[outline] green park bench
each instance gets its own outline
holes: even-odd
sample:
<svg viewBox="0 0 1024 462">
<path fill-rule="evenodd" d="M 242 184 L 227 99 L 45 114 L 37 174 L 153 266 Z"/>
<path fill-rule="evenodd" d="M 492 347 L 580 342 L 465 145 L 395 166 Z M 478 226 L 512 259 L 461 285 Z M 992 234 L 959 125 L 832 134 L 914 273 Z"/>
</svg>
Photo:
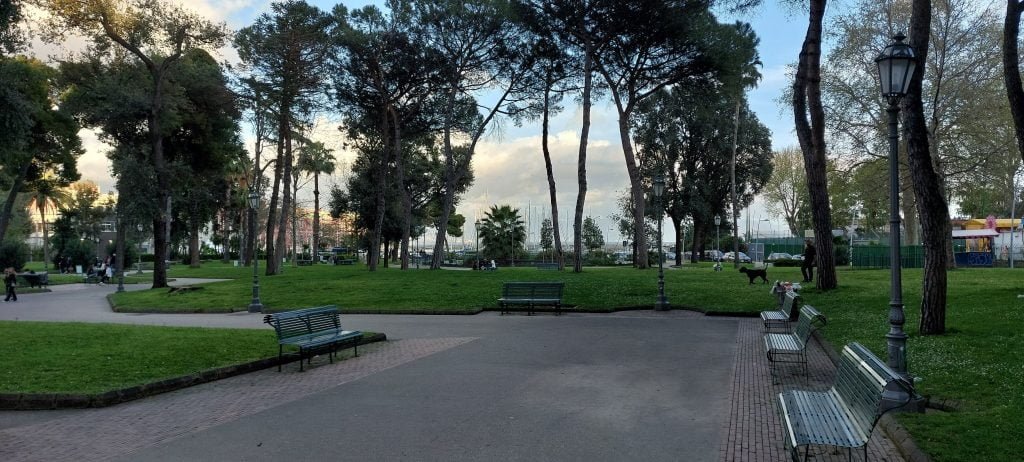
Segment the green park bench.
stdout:
<svg viewBox="0 0 1024 462">
<path fill-rule="evenodd" d="M 354 259 L 335 259 L 334 264 L 337 265 L 354 265 L 355 261 Z"/>
<path fill-rule="evenodd" d="M 297 266 L 312 266 L 314 260 L 310 259 L 298 259 L 297 262 Z"/>
<path fill-rule="evenodd" d="M 278 371 L 281 371 L 281 365 L 283 361 L 283 350 L 286 345 L 295 346 L 299 348 L 300 371 L 303 371 L 303 360 L 311 361 L 312 357 L 316 352 L 328 351 L 331 364 L 339 346 L 353 345 L 356 357 L 358 354 L 358 345 L 363 336 L 363 332 L 343 330 L 340 324 L 340 315 L 336 306 L 329 305 L 320 307 L 302 309 L 266 315 L 263 321 L 275 328 L 279 346 L 279 356 Z"/>
<path fill-rule="evenodd" d="M 770 364 L 773 381 L 777 378 L 776 365 L 780 363 L 795 363 L 802 364 L 805 382 L 807 378 L 807 367 L 806 348 L 813 331 L 825 325 L 827 321 L 824 315 L 810 305 L 804 305 L 800 310 L 799 318 L 791 333 L 769 333 L 764 335 L 764 342 L 768 359 Z"/>
<path fill-rule="evenodd" d="M 42 288 L 48 286 L 48 272 L 42 272 L 40 273 L 18 273 L 17 278 L 23 281 L 22 287 L 27 286 L 31 288 L 36 287 Z"/>
<path fill-rule="evenodd" d="M 535 266 L 538 270 L 558 270 L 559 268 L 558 263 L 548 262 L 542 262 L 540 263 L 536 263 Z"/>
<path fill-rule="evenodd" d="M 510 313 L 512 306 L 525 306 L 528 315 L 534 314 L 536 306 L 549 306 L 554 307 L 556 315 L 560 314 L 564 288 L 564 282 L 505 282 L 502 287 L 502 294 L 498 301 L 501 308 L 501 314 Z"/>
<path fill-rule="evenodd" d="M 911 387 L 877 357 L 859 343 L 853 342 L 843 347 L 833 387 L 826 391 L 788 390 L 777 395 L 778 407 L 785 435 L 785 443 L 791 454 L 792 460 L 800 460 L 799 447 L 806 446 L 804 458 L 808 456 L 811 445 L 823 445 L 847 448 L 848 458 L 852 458 L 852 449 L 864 448 L 863 460 L 867 461 L 867 445 L 874 428 L 883 414 L 893 409 L 900 408 L 907 402 L 886 408 L 882 402 L 883 391 L 891 384 L 895 384 L 907 392 L 911 399 L 915 396 Z"/>
<path fill-rule="evenodd" d="M 800 295 L 792 291 L 786 291 L 782 296 L 783 301 L 780 309 L 760 312 L 760 316 L 764 325 L 765 332 L 769 332 L 774 328 L 781 328 L 784 332 L 789 330 L 791 321 L 796 321 L 799 315 L 800 306 L 802 302 Z"/>
</svg>

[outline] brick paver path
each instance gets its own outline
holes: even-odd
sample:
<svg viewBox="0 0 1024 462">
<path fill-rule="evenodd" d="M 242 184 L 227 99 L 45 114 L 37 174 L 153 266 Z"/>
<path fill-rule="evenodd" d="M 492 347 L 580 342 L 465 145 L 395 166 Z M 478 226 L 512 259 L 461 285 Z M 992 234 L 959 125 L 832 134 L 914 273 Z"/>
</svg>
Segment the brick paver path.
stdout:
<svg viewBox="0 0 1024 462">
<path fill-rule="evenodd" d="M 735 359 L 732 388 L 732 409 L 726 433 L 720 452 L 722 461 L 766 462 L 791 460 L 784 446 L 782 424 L 776 408 L 776 395 L 787 388 L 825 390 L 831 385 L 836 368 L 815 339 L 808 347 L 808 366 L 810 377 L 805 385 L 797 367 L 788 365 L 779 368 L 780 384 L 773 384 L 768 361 L 765 355 L 763 341 L 763 326 L 760 319 L 743 319 L 739 324 L 737 355 Z M 892 442 L 883 436 L 883 431 L 876 426 L 869 444 L 869 461 L 903 462 Z M 812 461 L 847 461 L 847 451 L 833 448 L 816 447 L 812 449 Z M 853 457 L 859 461 L 862 453 L 860 449 Z"/>
<path fill-rule="evenodd" d="M 273 368 L 107 408 L 86 411 L 33 425 L 10 428 L 0 431 L 0 458 L 6 462 L 107 460 L 193 433 L 346 383 L 475 340 L 471 338 L 436 338 L 432 339 L 412 339 L 366 345 L 361 349 L 359 357 L 345 360 L 330 367 L 315 367 L 302 374 L 288 367 L 297 365 L 291 362 L 281 374 Z"/>
</svg>

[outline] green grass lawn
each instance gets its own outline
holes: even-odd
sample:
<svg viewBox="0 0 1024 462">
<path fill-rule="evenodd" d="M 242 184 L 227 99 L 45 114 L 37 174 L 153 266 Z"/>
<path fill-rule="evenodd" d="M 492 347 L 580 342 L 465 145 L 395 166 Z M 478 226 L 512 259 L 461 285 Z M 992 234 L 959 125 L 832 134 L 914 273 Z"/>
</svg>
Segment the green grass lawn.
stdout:
<svg viewBox="0 0 1024 462">
<path fill-rule="evenodd" d="M 277 343 L 273 330 L 217 329 L 103 324 L 0 321 L 0 349 L 5 352 L 0 375 L 0 393 L 98 393 L 180 376 L 205 370 L 277 356 Z"/>
<path fill-rule="evenodd" d="M 950 271 L 946 335 L 921 337 L 918 333 L 922 271 L 914 268 L 903 271 L 909 370 L 923 379 L 917 386 L 921 393 L 962 402 L 962 411 L 898 416 L 911 431 L 920 446 L 937 461 L 982 460 L 1017 460 L 1024 451 L 1024 364 L 1017 355 L 1024 351 L 1024 300 L 1016 297 L 1024 291 L 1024 272 L 1007 269 L 966 269 Z M 583 273 L 540 271 L 533 268 L 501 268 L 498 272 L 440 271 L 382 269 L 372 274 L 363 265 L 286 268 L 284 275 L 260 277 L 262 301 L 275 310 L 333 304 L 345 311 L 468 313 L 495 307 L 502 281 L 559 280 L 566 282 L 565 302 L 587 311 L 604 311 L 653 306 L 657 288 L 657 270 L 641 271 L 630 268 L 586 268 Z M 838 274 L 840 289 L 822 293 L 810 286 L 803 291 L 805 302 L 819 308 L 830 320 L 823 333 L 835 347 L 857 340 L 885 359 L 885 334 L 888 330 L 889 270 L 854 270 L 843 268 Z M 238 279 L 209 285 L 202 290 L 171 296 L 164 289 L 113 295 L 119 311 L 220 312 L 245 309 L 251 295 L 251 268 L 233 268 L 215 262 L 197 270 L 178 265 L 171 269 L 170 277 L 214 277 Z M 705 264 L 666 271 L 666 293 L 674 307 L 686 307 L 712 313 L 755 313 L 770 306 L 769 285 L 748 285 L 746 278 L 729 266 L 718 274 Z M 770 268 L 770 279 L 800 280 L 799 268 Z"/>
<path fill-rule="evenodd" d="M 382 269 L 370 274 L 363 265 L 347 266 L 316 265 L 309 267 L 286 267 L 284 274 L 268 277 L 260 274 L 261 301 L 273 310 L 335 304 L 344 312 L 375 312 L 474 313 L 486 308 L 495 308 L 503 281 L 562 281 L 566 283 L 565 302 L 582 310 L 608 312 L 626 308 L 653 307 L 652 293 L 657 289 L 657 272 L 624 268 L 587 268 L 584 273 L 542 271 L 534 268 L 506 267 L 495 271 L 443 271 Z M 252 269 L 232 267 L 218 263 L 205 263 L 203 268 L 193 269 L 179 264 L 171 268 L 169 278 L 199 277 L 238 278 L 228 282 L 205 284 L 202 290 L 170 295 L 166 289 L 116 294 L 112 298 L 119 312 L 228 312 L 245 310 L 251 298 Z M 748 285 L 746 277 L 732 270 L 714 273 L 707 264 L 679 269 L 666 270 L 666 290 L 674 306 L 721 312 L 756 312 L 764 309 L 768 300 L 769 285 Z M 773 279 L 796 279 L 800 277 L 798 268 L 777 268 L 770 273 Z"/>
</svg>

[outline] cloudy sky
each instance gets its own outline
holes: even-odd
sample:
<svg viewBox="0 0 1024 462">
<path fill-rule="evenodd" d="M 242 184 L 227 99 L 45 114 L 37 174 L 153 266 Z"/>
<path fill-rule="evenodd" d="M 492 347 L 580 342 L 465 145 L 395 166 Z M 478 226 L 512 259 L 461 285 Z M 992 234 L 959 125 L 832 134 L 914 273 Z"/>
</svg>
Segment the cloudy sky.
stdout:
<svg viewBox="0 0 1024 462">
<path fill-rule="evenodd" d="M 494 128 L 482 142 L 474 158 L 476 181 L 458 206 L 458 212 L 466 216 L 469 223 L 494 204 L 510 204 L 519 208 L 530 225 L 531 239 L 538 239 L 541 218 L 550 215 L 546 179 L 540 146 L 540 129 L 538 123 L 517 127 L 505 122 Z M 759 10 L 742 17 L 722 17 L 723 20 L 743 20 L 751 23 L 761 39 L 760 49 L 763 79 L 758 88 L 749 93 L 750 106 L 772 131 L 774 149 L 796 145 L 791 114 L 776 103 L 786 84 L 785 66 L 796 61 L 806 26 L 806 13 L 779 11 L 774 1 L 768 0 Z M 624 159 L 620 145 L 615 110 L 607 100 L 595 103 L 588 152 L 588 191 L 585 214 L 596 219 L 610 242 L 622 240 L 609 217 L 615 210 L 615 200 L 628 186 Z M 575 207 L 576 191 L 576 164 L 581 118 L 579 108 L 569 107 L 552 121 L 550 142 L 557 185 L 561 228 L 566 229 L 566 211 L 571 215 Z M 253 0 L 182 0 L 184 6 L 212 20 L 225 21 L 233 31 L 248 25 L 260 14 L 268 10 L 270 2 Z M 87 152 L 78 162 L 84 178 L 96 182 L 104 193 L 115 188 L 105 153 L 109 148 L 101 143 L 92 132 L 82 132 Z M 335 149 L 341 167 L 326 183 L 344 184 L 353 153 L 342 151 L 335 121 L 325 120 L 321 124 L 322 139 Z M 757 230 L 761 235 L 780 233 L 784 228 L 782 221 L 767 214 L 760 203 L 756 203 L 740 216 L 742 230 L 749 216 L 753 233 L 757 222 L 762 226 Z M 36 46 L 36 54 L 42 57 L 61 52 L 49 46 Z M 220 58 L 228 62 L 237 59 L 233 49 L 219 50 Z M 337 2 L 313 0 L 311 2 L 328 11 Z M 357 8 L 372 2 L 368 1 L 346 1 L 346 7 Z M 76 40 L 71 39 L 63 45 L 64 50 L 80 48 Z M 670 241 L 675 234 L 667 224 L 665 240 Z M 311 201 L 300 192 L 299 203 Z M 470 228 L 466 234 L 467 243 L 473 236 Z"/>
</svg>

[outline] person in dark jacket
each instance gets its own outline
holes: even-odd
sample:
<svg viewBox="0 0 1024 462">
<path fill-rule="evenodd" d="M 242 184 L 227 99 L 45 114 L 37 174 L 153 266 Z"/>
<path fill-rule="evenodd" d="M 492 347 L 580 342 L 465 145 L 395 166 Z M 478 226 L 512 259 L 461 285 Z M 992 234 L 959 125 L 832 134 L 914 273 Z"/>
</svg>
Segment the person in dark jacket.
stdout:
<svg viewBox="0 0 1024 462">
<path fill-rule="evenodd" d="M 13 267 L 9 267 L 4 270 L 4 281 L 6 289 L 6 295 L 5 302 L 12 301 L 17 302 L 17 296 L 15 292 L 16 283 L 16 279 L 17 275 Z"/>
<path fill-rule="evenodd" d="M 816 249 L 811 239 L 805 239 L 805 246 L 803 252 L 803 261 L 801 266 L 801 270 L 803 277 L 803 282 L 813 282 L 813 277 L 814 267 L 816 263 Z"/>
</svg>

